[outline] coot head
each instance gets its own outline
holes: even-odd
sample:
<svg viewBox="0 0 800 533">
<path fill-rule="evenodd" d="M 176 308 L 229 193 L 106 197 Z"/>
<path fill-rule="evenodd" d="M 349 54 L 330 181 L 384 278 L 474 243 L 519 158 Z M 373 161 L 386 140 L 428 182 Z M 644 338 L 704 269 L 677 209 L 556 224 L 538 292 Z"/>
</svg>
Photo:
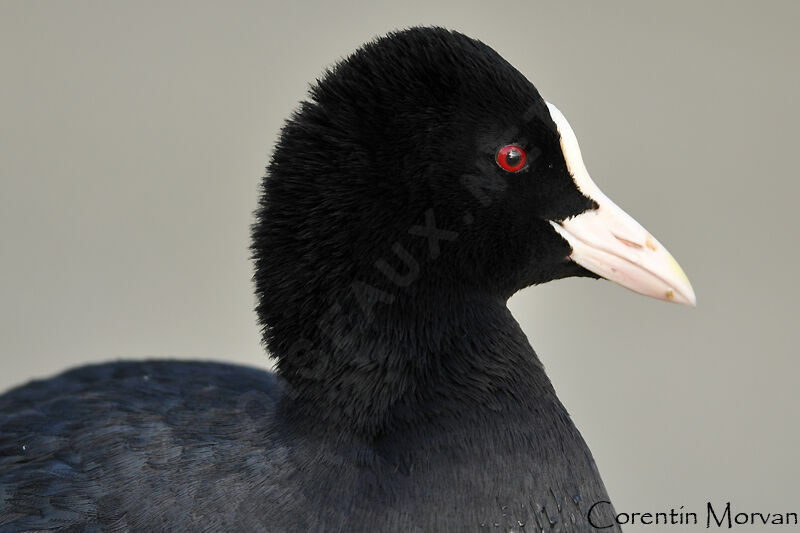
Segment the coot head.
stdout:
<svg viewBox="0 0 800 533">
<path fill-rule="evenodd" d="M 357 329 L 382 317 L 422 316 L 444 312 L 465 298 L 505 299 L 523 287 L 569 276 L 605 277 L 649 296 L 693 305 L 694 295 L 686 277 L 660 243 L 598 190 L 585 170 L 573 131 L 561 112 L 543 99 L 529 80 L 487 45 L 459 33 L 437 28 L 415 28 L 387 35 L 366 45 L 325 73 L 284 127 L 269 165 L 253 235 L 258 312 L 269 348 L 284 366 L 288 355 L 322 342 L 319 332 L 332 319 Z"/>
</svg>

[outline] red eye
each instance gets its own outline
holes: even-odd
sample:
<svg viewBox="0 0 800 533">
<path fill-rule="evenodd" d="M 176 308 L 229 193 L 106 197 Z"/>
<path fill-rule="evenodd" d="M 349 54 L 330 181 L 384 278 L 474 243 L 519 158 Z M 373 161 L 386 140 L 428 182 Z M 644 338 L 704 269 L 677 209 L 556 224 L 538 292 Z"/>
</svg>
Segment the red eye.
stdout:
<svg viewBox="0 0 800 533">
<path fill-rule="evenodd" d="M 524 167 L 526 159 L 526 153 L 520 146 L 512 144 L 503 147 L 499 150 L 496 156 L 496 161 L 500 167 L 509 172 L 516 172 L 520 170 Z"/>
</svg>

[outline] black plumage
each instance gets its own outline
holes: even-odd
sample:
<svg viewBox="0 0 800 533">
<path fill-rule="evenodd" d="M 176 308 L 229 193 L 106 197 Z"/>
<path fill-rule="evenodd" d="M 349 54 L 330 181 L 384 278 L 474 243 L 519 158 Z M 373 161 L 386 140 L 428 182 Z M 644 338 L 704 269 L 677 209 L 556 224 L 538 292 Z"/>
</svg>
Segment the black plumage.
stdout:
<svg viewBox="0 0 800 533">
<path fill-rule="evenodd" d="M 493 531 L 588 530 L 587 507 L 608 498 L 588 448 L 556 396 L 542 366 L 505 304 L 509 296 L 523 287 L 563 277 L 594 275 L 568 259 L 570 247 L 547 220 L 564 220 L 597 206 L 576 187 L 564 160 L 556 127 L 536 87 L 488 46 L 463 35 L 438 28 L 417 28 L 391 34 L 368 44 L 325 74 L 283 128 L 269 166 L 253 232 L 254 279 L 265 343 L 277 361 L 277 375 L 233 365 L 184 362 L 115 363 L 79 368 L 50 380 L 34 382 L 0 396 L 0 531 Z M 513 142 L 528 153 L 523 170 L 509 173 L 495 163 L 497 148 Z M 609 524 L 610 505 L 595 517 Z"/>
</svg>

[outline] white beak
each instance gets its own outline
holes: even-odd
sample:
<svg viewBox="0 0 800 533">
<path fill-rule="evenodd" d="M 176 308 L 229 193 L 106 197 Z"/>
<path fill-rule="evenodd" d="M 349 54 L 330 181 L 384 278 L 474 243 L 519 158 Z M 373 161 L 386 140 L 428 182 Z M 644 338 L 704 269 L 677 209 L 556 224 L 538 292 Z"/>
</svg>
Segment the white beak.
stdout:
<svg viewBox="0 0 800 533">
<path fill-rule="evenodd" d="M 663 300 L 692 306 L 696 306 L 696 297 L 687 276 L 669 252 L 635 220 L 610 200 L 592 181 L 584 165 L 575 134 L 566 119 L 556 107 L 549 103 L 548 108 L 561 136 L 561 147 L 569 170 L 582 193 L 596 202 L 599 207 L 563 221 L 550 221 L 554 228 L 573 247 L 569 259 L 603 277 L 641 294 Z"/>
</svg>

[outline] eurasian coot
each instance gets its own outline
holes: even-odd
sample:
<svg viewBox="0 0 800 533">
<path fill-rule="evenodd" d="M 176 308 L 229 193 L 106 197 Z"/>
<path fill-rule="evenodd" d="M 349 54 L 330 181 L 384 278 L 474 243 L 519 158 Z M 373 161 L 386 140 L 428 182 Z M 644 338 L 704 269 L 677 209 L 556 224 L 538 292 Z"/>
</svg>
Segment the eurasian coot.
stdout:
<svg viewBox="0 0 800 533">
<path fill-rule="evenodd" d="M 0 531 L 369 531 L 580 531 L 612 523 L 610 503 L 586 517 L 592 505 L 609 499 L 588 448 L 553 390 L 538 358 L 506 306 L 507 298 L 524 287 L 570 276 L 604 277 L 649 296 L 692 305 L 696 301 L 688 280 L 664 247 L 598 190 L 586 172 L 573 131 L 562 114 L 544 100 L 526 78 L 484 43 L 442 28 L 412 28 L 372 41 L 324 74 L 282 130 L 270 163 L 252 232 L 258 312 L 266 345 L 278 363 L 276 373 L 224 364 L 167 361 L 121 362 L 83 367 L 9 391 L 0 400 Z"/>
</svg>

